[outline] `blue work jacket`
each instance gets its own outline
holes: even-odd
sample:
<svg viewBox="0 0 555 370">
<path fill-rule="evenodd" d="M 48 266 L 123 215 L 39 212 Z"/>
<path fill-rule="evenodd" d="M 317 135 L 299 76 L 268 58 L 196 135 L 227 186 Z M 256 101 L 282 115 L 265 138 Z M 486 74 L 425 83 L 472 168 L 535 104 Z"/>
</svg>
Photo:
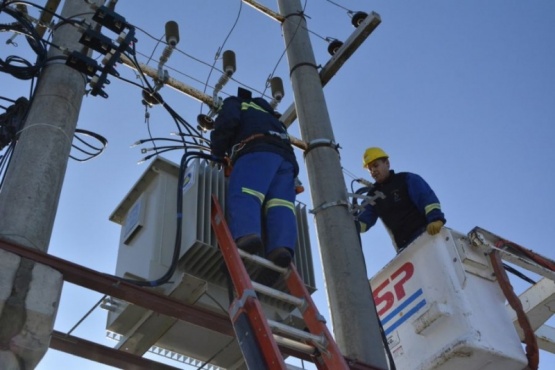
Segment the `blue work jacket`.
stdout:
<svg viewBox="0 0 555 370">
<path fill-rule="evenodd" d="M 233 96 L 225 99 L 219 111 L 215 122 L 214 129 L 211 133 L 211 146 L 212 154 L 219 157 L 229 156 L 233 163 L 240 156 L 251 152 L 263 151 L 277 153 L 295 165 L 295 177 L 299 169 L 293 149 L 288 139 L 285 126 L 273 113 L 273 109 L 267 101 L 262 98 L 244 99 Z"/>
<path fill-rule="evenodd" d="M 376 183 L 369 191 L 367 195 L 374 198 L 373 204 L 369 203 L 365 205 L 364 211 L 357 217 L 359 232 L 365 232 L 375 224 L 379 217 L 392 235 L 398 250 L 405 247 L 425 230 L 427 224 L 437 220 L 446 221 L 437 196 L 423 178 L 416 174 L 407 172 L 397 173 L 390 171 L 390 175 L 387 180 L 382 183 Z"/>
</svg>

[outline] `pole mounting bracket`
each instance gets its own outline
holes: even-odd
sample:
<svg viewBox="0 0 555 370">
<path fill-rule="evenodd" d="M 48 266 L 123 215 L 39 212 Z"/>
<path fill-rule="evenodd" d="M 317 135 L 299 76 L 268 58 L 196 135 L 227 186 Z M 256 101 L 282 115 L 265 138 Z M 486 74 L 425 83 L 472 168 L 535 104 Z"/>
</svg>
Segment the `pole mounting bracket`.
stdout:
<svg viewBox="0 0 555 370">
<path fill-rule="evenodd" d="M 328 146 L 332 148 L 338 152 L 338 154 L 341 147 L 339 144 L 330 139 L 320 138 L 322 139 L 315 139 L 309 142 L 308 141 L 307 147 L 304 152 L 304 154 L 305 158 L 307 154 L 312 150 L 316 148 L 324 146 Z"/>
</svg>

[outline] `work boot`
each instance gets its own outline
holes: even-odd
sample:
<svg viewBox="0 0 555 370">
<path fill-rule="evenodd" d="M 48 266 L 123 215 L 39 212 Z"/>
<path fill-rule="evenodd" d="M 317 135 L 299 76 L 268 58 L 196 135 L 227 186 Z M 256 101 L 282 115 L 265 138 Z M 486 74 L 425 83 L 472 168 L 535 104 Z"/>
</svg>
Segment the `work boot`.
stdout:
<svg viewBox="0 0 555 370">
<path fill-rule="evenodd" d="M 292 256 L 290 250 L 284 247 L 280 247 L 272 251 L 266 258 L 272 262 L 276 265 L 280 267 L 285 268 L 289 266 L 292 260 Z M 272 288 L 276 284 L 280 277 L 280 273 L 274 270 L 266 268 L 263 268 L 258 274 L 254 281 Z"/>
<path fill-rule="evenodd" d="M 260 237 L 256 234 L 248 234 L 237 239 L 236 244 L 238 248 L 250 254 L 255 254 L 259 252 L 263 249 L 263 243 Z"/>
<path fill-rule="evenodd" d="M 282 247 L 281 247 L 272 251 L 267 257 L 267 259 L 271 261 L 278 266 L 283 267 L 283 268 L 288 267 L 292 260 L 292 257 L 291 253 L 288 248 Z"/>
<path fill-rule="evenodd" d="M 255 254 L 263 249 L 263 244 L 261 238 L 256 234 L 249 234 L 239 238 L 235 241 L 238 248 L 250 254 Z M 229 272 L 224 260 L 223 259 L 220 266 L 220 270 L 224 276 L 229 276 Z"/>
</svg>

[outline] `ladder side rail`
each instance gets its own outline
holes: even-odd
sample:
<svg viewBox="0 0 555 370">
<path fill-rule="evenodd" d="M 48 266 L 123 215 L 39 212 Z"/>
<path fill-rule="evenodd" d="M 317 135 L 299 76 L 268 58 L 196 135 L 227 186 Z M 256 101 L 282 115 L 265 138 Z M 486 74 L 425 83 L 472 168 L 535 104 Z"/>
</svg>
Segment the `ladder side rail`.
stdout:
<svg viewBox="0 0 555 370">
<path fill-rule="evenodd" d="M 340 370 L 348 370 L 350 369 L 346 361 L 334 339 L 329 331 L 323 318 L 317 309 L 302 279 L 293 263 L 290 263 L 290 273 L 285 278 L 286 284 L 291 294 L 298 297 L 303 297 L 306 301 L 306 306 L 301 311 L 304 320 L 310 333 L 324 336 L 326 340 L 326 347 L 324 350 L 320 349 L 321 353 L 319 358 L 314 361 L 318 368 Z M 323 361 L 325 367 L 319 367 L 319 360 Z"/>
<path fill-rule="evenodd" d="M 230 308 L 230 316 L 232 319 L 239 318 L 242 311 L 246 314 L 250 323 L 250 327 L 256 340 L 259 345 L 259 349 L 266 360 L 269 368 L 286 370 L 286 365 L 263 312 L 262 306 L 257 298 L 250 278 L 244 266 L 233 238 L 227 226 L 223 212 L 216 196 L 212 194 L 211 221 L 222 254 L 238 297 Z"/>
</svg>

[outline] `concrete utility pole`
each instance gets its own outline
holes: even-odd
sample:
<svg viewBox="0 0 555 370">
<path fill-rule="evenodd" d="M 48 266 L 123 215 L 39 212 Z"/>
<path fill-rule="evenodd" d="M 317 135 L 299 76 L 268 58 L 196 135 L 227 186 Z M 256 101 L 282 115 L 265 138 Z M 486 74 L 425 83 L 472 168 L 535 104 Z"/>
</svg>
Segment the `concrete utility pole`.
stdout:
<svg viewBox="0 0 555 370">
<path fill-rule="evenodd" d="M 285 17 L 283 32 L 291 74 L 292 84 L 302 138 L 309 146 L 305 157 L 312 198 L 327 292 L 330 303 L 333 328 L 336 340 L 344 355 L 377 368 L 388 368 L 374 304 L 372 299 L 361 247 L 355 226 L 346 206 L 348 201 L 338 153 L 334 146 L 335 141 L 319 75 L 303 14 L 300 0 L 277 0 L 281 15 Z"/>
<path fill-rule="evenodd" d="M 85 79 L 80 73 L 65 65 L 63 59 L 52 59 L 63 54 L 58 50 L 51 47 L 48 53 L 49 64 L 43 71 L 23 131 L 20 136 L 0 196 L 0 238 L 17 244 L 47 252 L 69 156 L 72 140 L 85 90 Z M 0 250 L 0 368 L 9 370 L 34 369 L 48 349 L 63 283 L 63 279 L 60 273 L 48 267 Z M 68 23 L 61 23 L 53 37 L 53 43 L 71 50 L 84 48 L 79 43 L 80 34 L 74 26 Z M 62 12 L 63 17 L 90 20 L 93 11 L 84 0 L 66 0 Z M 94 0 L 95 5 L 101 5 L 102 0 Z"/>
</svg>

